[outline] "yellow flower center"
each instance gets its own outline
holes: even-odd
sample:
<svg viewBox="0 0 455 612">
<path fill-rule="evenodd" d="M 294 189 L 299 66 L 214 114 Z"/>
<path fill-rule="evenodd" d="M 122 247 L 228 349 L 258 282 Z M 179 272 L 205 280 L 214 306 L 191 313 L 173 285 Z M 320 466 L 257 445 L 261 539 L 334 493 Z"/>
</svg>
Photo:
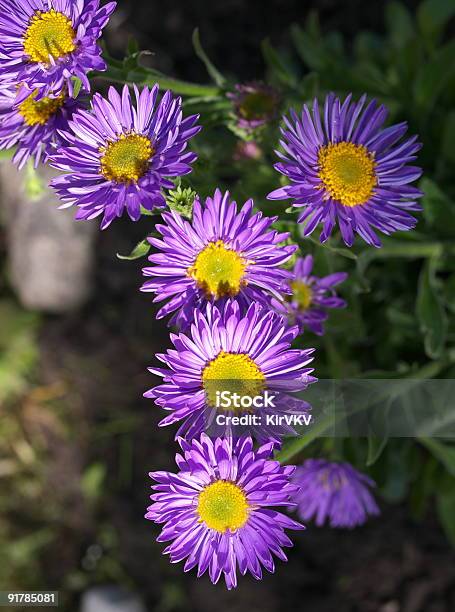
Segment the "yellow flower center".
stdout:
<svg viewBox="0 0 455 612">
<path fill-rule="evenodd" d="M 54 98 L 45 97 L 38 101 L 35 100 L 38 91 L 35 91 L 23 102 L 19 105 L 18 112 L 23 117 L 26 124 L 30 126 L 38 125 L 45 125 L 54 114 L 63 106 L 65 99 L 65 94 L 63 93 Z"/>
<path fill-rule="evenodd" d="M 65 15 L 53 9 L 47 12 L 37 11 L 32 18 L 24 36 L 23 44 L 25 53 L 29 58 L 33 62 L 49 63 L 50 56 L 54 59 L 58 59 L 62 58 L 76 49 L 76 33 L 73 28 L 71 20 Z"/>
<path fill-rule="evenodd" d="M 305 283 L 301 281 L 293 281 L 291 283 L 292 297 L 297 303 L 300 310 L 306 310 L 310 307 L 312 300 L 313 293 L 311 287 Z"/>
<path fill-rule="evenodd" d="M 230 481 L 218 480 L 203 489 L 198 498 L 197 513 L 198 513 L 200 522 L 204 522 L 208 528 L 216 530 L 220 533 L 224 533 L 227 530 L 234 532 L 245 525 L 248 519 L 249 513 L 249 505 L 246 496 L 240 487 Z"/>
<path fill-rule="evenodd" d="M 347 142 L 329 144 L 321 148 L 318 155 L 319 175 L 330 197 L 345 206 L 352 207 L 366 203 L 372 195 L 374 188 L 377 184 L 374 157 L 370 154 L 365 146 Z"/>
<path fill-rule="evenodd" d="M 215 407 L 217 403 L 217 392 L 227 391 L 232 394 L 236 393 L 240 396 L 245 396 L 254 397 L 260 394 L 265 388 L 265 376 L 257 365 L 247 354 L 239 353 L 228 353 L 221 351 L 216 358 L 207 364 L 203 371 L 202 376 L 203 387 L 206 394 L 207 401 L 210 406 Z"/>
<path fill-rule="evenodd" d="M 150 159 L 154 152 L 150 139 L 144 136 L 132 133 L 128 135 L 121 135 L 117 141 L 109 143 L 100 150 L 103 154 L 101 161 L 101 174 L 108 180 L 123 183 L 137 182 L 147 171 Z"/>
<path fill-rule="evenodd" d="M 246 283 L 244 279 L 244 275 L 247 265 L 246 260 L 239 254 L 235 251 L 227 248 L 222 240 L 210 243 L 199 253 L 193 266 L 188 269 L 188 274 L 195 279 L 200 289 L 204 291 L 208 297 L 212 296 L 218 299 L 224 296 L 235 296 Z"/>
</svg>

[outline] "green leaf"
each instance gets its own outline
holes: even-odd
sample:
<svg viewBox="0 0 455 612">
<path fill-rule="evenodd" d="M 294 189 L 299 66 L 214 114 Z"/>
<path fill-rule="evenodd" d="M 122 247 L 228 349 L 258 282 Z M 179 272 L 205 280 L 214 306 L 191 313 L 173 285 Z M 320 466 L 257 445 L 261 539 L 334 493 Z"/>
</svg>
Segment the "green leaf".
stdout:
<svg viewBox="0 0 455 612">
<path fill-rule="evenodd" d="M 412 442 L 408 442 L 404 440 L 402 444 L 398 447 L 391 446 L 390 450 L 384 455 L 385 461 L 384 469 L 385 481 L 381 489 L 382 496 L 388 501 L 394 503 L 401 502 L 406 498 L 410 477 L 410 451 L 412 448 Z"/>
<path fill-rule="evenodd" d="M 197 56 L 201 59 L 204 64 L 206 68 L 208 73 L 217 86 L 221 88 L 226 84 L 226 79 L 218 70 L 213 64 L 208 57 L 201 44 L 199 32 L 198 28 L 196 28 L 193 33 L 192 40 L 195 51 Z"/>
<path fill-rule="evenodd" d="M 312 39 L 316 41 L 321 39 L 321 31 L 319 17 L 317 10 L 311 10 L 308 15 L 305 25 L 305 31 Z"/>
<path fill-rule="evenodd" d="M 139 259 L 146 256 L 150 252 L 151 246 L 147 239 L 145 239 L 137 244 L 129 255 L 121 255 L 117 253 L 117 258 L 121 260 L 126 260 L 130 261 Z"/>
<path fill-rule="evenodd" d="M 151 86 L 156 83 L 158 83 L 162 89 L 169 89 L 178 94 L 196 97 L 212 98 L 218 96 L 220 92 L 218 88 L 208 85 L 203 85 L 191 83 L 169 77 L 155 70 L 149 69 L 145 71 L 146 74 L 142 83 Z M 135 78 L 134 73 L 128 76 L 130 77 L 130 82 L 135 82 Z"/>
<path fill-rule="evenodd" d="M 274 77 L 279 81 L 287 86 L 294 88 L 296 87 L 296 76 L 283 58 L 272 46 L 269 40 L 267 39 L 262 42 L 262 51 L 264 58 Z"/>
<path fill-rule="evenodd" d="M 417 298 L 416 312 L 424 338 L 425 352 L 430 358 L 435 359 L 441 355 L 445 344 L 447 329 L 447 319 L 440 295 L 436 287 L 433 261 L 429 260 L 425 262 L 420 275 Z"/>
<path fill-rule="evenodd" d="M 455 489 L 451 488 L 446 491 L 439 493 L 437 497 L 437 510 L 439 519 L 443 527 L 447 537 L 454 547 L 455 545 Z"/>
<path fill-rule="evenodd" d="M 446 90 L 448 84 L 455 73 L 455 39 L 440 48 L 431 60 L 423 64 L 415 79 L 413 102 L 419 112 L 429 113 L 433 107 L 440 94 Z"/>
<path fill-rule="evenodd" d="M 387 4 L 385 11 L 385 16 L 390 38 L 393 45 L 398 48 L 402 47 L 411 39 L 415 36 L 413 20 L 408 10 L 401 2 L 394 1 Z"/>
<path fill-rule="evenodd" d="M 367 466 L 371 466 L 378 460 L 386 446 L 389 438 L 387 430 L 387 421 L 388 413 L 394 400 L 388 401 L 385 410 L 381 402 L 380 409 L 381 413 L 378 416 L 375 423 L 375 413 L 370 417 L 374 420 L 369 425 L 368 446 L 366 464 Z M 380 432 L 378 436 L 377 432 Z"/>
<path fill-rule="evenodd" d="M 389 413 L 394 403 L 394 398 L 390 398 L 385 407 L 381 401 L 378 408 L 370 415 L 368 442 L 368 447 L 366 463 L 367 467 L 373 465 L 379 458 L 387 445 L 389 439 L 388 420 Z"/>
<path fill-rule="evenodd" d="M 445 121 L 445 125 L 443 130 L 443 134 L 442 153 L 448 161 L 455 165 L 455 110 L 451 110 L 448 114 Z"/>
<path fill-rule="evenodd" d="M 127 50 L 127 52 L 129 56 L 136 55 L 138 54 L 140 50 L 138 42 L 134 37 L 130 37 L 128 41 Z"/>
<path fill-rule="evenodd" d="M 299 26 L 295 24 L 291 27 L 290 34 L 295 47 L 300 57 L 306 66 L 317 72 L 323 71 L 330 62 L 330 56 L 325 47 L 326 39 L 322 38 L 320 34 L 318 18 L 316 13 L 312 13 L 307 21 L 305 31 Z"/>
<path fill-rule="evenodd" d="M 75 99 L 78 97 L 82 87 L 82 81 L 77 77 L 73 77 L 73 93 L 72 97 Z"/>
<path fill-rule="evenodd" d="M 455 312 L 455 274 L 451 274 L 447 279 L 444 284 L 444 293 L 445 301 L 447 305 L 451 310 Z"/>
<path fill-rule="evenodd" d="M 439 464 L 433 456 L 426 458 L 418 477 L 413 483 L 411 493 L 410 500 L 413 518 L 418 521 L 422 520 L 428 507 L 429 502 L 434 492 L 437 480 L 436 479 L 437 473 L 439 469 Z"/>
<path fill-rule="evenodd" d="M 434 438 L 418 438 L 419 442 L 426 447 L 439 462 L 443 464 L 449 474 L 455 477 L 455 445 L 450 445 Z"/>
<path fill-rule="evenodd" d="M 184 81 L 167 76 L 160 72 L 152 68 L 138 67 L 132 70 L 127 69 L 123 66 L 119 67 L 110 63 L 107 71 L 94 73 L 94 77 L 111 82 L 126 84 L 133 83 L 150 86 L 157 84 L 163 89 L 168 89 L 177 94 L 208 99 L 215 98 L 220 94 L 219 88 L 211 85 L 202 85 Z"/>
<path fill-rule="evenodd" d="M 377 436 L 372 433 L 370 433 L 368 437 L 368 447 L 366 463 L 367 466 L 371 466 L 378 460 L 386 446 L 388 441 L 388 436 Z"/>
<path fill-rule="evenodd" d="M 417 12 L 417 20 L 421 31 L 426 39 L 434 42 L 440 37 L 449 21 L 455 14 L 455 3 L 451 0 L 424 0 L 420 5 Z"/>
<path fill-rule="evenodd" d="M 438 231 L 438 235 L 445 236 L 452 239 L 455 234 L 455 203 L 441 190 L 437 184 L 428 177 L 424 177 L 420 182 L 419 188 L 425 193 L 422 199 L 423 213 L 425 218 L 429 225 Z"/>
</svg>

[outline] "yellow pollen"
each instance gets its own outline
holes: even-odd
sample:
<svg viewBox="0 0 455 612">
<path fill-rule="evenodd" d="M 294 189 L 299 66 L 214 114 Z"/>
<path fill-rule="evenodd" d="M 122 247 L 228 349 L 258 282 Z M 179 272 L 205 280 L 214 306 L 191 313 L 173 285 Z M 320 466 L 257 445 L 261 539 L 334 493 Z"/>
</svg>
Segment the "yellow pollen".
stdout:
<svg viewBox="0 0 455 612">
<path fill-rule="evenodd" d="M 110 142 L 99 151 L 103 154 L 101 160 L 101 174 L 108 180 L 123 183 L 137 182 L 147 171 L 150 159 L 154 152 L 150 139 L 144 136 L 132 133 L 128 135 L 122 134 L 116 142 Z"/>
<path fill-rule="evenodd" d="M 63 93 L 54 98 L 45 97 L 38 101 L 35 100 L 38 91 L 35 91 L 23 102 L 19 105 L 18 112 L 23 117 L 26 124 L 30 126 L 38 125 L 45 125 L 54 114 L 63 106 L 65 99 L 65 94 Z"/>
<path fill-rule="evenodd" d="M 306 310 L 310 307 L 312 300 L 313 293 L 311 287 L 305 283 L 301 281 L 293 281 L 291 283 L 292 297 L 297 303 L 300 310 Z"/>
<path fill-rule="evenodd" d="M 347 142 L 329 144 L 321 148 L 318 155 L 319 175 L 329 196 L 343 205 L 349 207 L 353 207 L 367 202 L 372 195 L 377 182 L 374 159 L 365 146 Z"/>
<path fill-rule="evenodd" d="M 245 494 L 240 487 L 230 481 L 218 480 L 203 489 L 198 498 L 197 512 L 200 522 L 204 522 L 208 528 L 213 529 L 220 533 L 224 533 L 228 530 L 234 532 L 244 526 L 248 519 L 250 507 Z"/>
<path fill-rule="evenodd" d="M 212 407 L 216 407 L 217 392 L 228 391 L 232 394 L 236 393 L 242 396 L 254 397 L 260 394 L 265 388 L 265 376 L 257 365 L 247 354 L 241 353 L 228 353 L 221 351 L 216 358 L 207 364 L 203 371 L 202 376 L 203 387 L 206 394 L 207 402 Z"/>
<path fill-rule="evenodd" d="M 76 49 L 76 33 L 73 28 L 71 20 L 65 15 L 53 9 L 47 12 L 37 11 L 32 18 L 24 36 L 23 42 L 24 52 L 28 56 L 30 61 L 38 63 L 49 63 L 50 56 L 54 59 L 60 59 L 72 52 Z"/>
<path fill-rule="evenodd" d="M 247 267 L 247 261 L 237 252 L 226 247 L 222 240 L 209 243 L 198 255 L 193 266 L 188 269 L 188 274 L 195 279 L 200 289 L 204 291 L 208 297 L 214 297 L 218 299 L 224 296 L 234 296 L 238 294 L 242 287 L 246 285 L 246 280 L 243 278 Z"/>
</svg>

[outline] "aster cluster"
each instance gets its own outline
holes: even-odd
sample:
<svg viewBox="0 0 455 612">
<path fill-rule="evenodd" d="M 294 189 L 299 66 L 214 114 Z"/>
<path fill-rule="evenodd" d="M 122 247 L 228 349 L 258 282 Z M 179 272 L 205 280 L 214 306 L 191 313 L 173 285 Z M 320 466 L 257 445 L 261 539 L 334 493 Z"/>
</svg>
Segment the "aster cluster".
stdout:
<svg viewBox="0 0 455 612">
<path fill-rule="evenodd" d="M 185 561 L 185 571 L 197 568 L 198 577 L 207 572 L 213 584 L 223 577 L 229 590 L 237 585 L 237 571 L 261 579 L 263 569 L 273 573 L 276 559 L 287 560 L 283 549 L 293 545 L 285 531 L 305 528 L 280 510 L 295 508 L 301 520 L 351 529 L 379 511 L 371 492 L 375 483 L 348 464 L 311 459 L 297 467 L 281 464 L 273 457 L 284 436 L 298 433 L 285 421 L 281 426 L 255 425 L 247 432 L 231 427 L 218 429 L 219 395 L 225 390 L 250 399 L 268 391 L 276 396 L 275 415 L 286 416 L 312 412 L 302 394 L 315 380 L 312 365 L 314 349 L 292 347 L 298 335 L 322 334 L 330 310 L 347 306 L 335 290 L 348 277 L 344 271 L 316 277 L 312 255 L 300 257 L 289 233 L 276 230 L 277 217 L 265 217 L 251 199 L 239 205 L 218 187 L 205 198 L 188 187 L 182 189 L 179 178 L 190 173 L 197 156 L 188 145 L 200 130 L 197 115 L 183 116 L 182 100 L 168 91 L 160 95 L 158 86 L 109 89 L 106 98 L 97 92 L 90 98 L 89 72 L 106 70 L 98 41 L 116 3 L 99 4 L 99 0 L 0 0 L 0 149 L 15 147 L 14 161 L 20 168 L 30 159 L 47 162 L 60 174 L 50 182 L 65 208 L 75 206 L 77 220 L 101 219 L 101 230 L 126 213 L 133 222 L 154 211 L 162 216 L 149 240 L 151 249 L 142 291 L 154 294 L 158 319 L 169 317 L 171 348 L 155 356 L 162 366 L 149 368 L 162 382 L 144 394 L 166 413 L 159 426 L 179 425 L 176 438 L 181 450 L 176 456 L 177 472 L 152 472 L 153 492 L 146 518 L 163 526 L 158 541 L 166 541 L 171 562 Z M 276 168 L 285 182 L 267 196 L 272 200 L 292 199 L 304 238 L 321 225 L 320 242 L 327 241 L 337 226 L 345 244 L 351 248 L 356 234 L 375 247 L 382 246 L 378 234 L 413 229 L 421 191 L 412 185 L 422 171 L 412 164 L 420 147 L 416 137 L 405 138 L 406 123 L 384 128 L 387 109 L 373 101 L 338 98 L 328 94 L 322 112 L 317 101 L 285 116 Z M 281 97 L 270 86 L 255 82 L 234 87 L 228 94 L 238 128 L 251 135 L 276 117 Z M 261 158 L 262 150 L 253 141 L 237 152 L 238 160 Z"/>
<path fill-rule="evenodd" d="M 147 518 L 164 526 L 158 540 L 171 542 L 165 551 L 173 562 L 185 560 L 185 571 L 197 566 L 198 577 L 207 571 L 214 584 L 223 575 L 228 589 L 237 585 L 237 570 L 261 578 L 263 569 L 274 571 L 274 557 L 287 560 L 282 548 L 293 545 L 284 529 L 303 529 L 301 524 L 273 508 L 293 506 L 292 496 L 299 488 L 290 482 L 294 466 L 281 466 L 271 455 L 284 434 L 294 433 L 291 427 L 253 427 L 250 435 L 228 428 L 216 430 L 216 417 L 220 412 L 215 397 L 224 390 L 248 397 L 259 396 L 266 388 L 280 398 L 276 413 L 287 414 L 309 410 L 308 404 L 294 395 L 312 383 L 312 349 L 293 350 L 290 345 L 300 331 L 272 308 L 273 299 L 283 304 L 293 274 L 280 267 L 292 257 L 296 247 L 283 244 L 289 236 L 272 229 L 273 220 L 255 211 L 251 199 L 239 208 L 226 192 L 217 191 L 203 202 L 196 196 L 190 221 L 174 210 L 162 214 L 164 223 L 155 227 L 161 237 L 148 239 L 157 251 L 148 257 L 153 266 L 144 268 L 144 276 L 153 278 L 144 283 L 142 290 L 156 294 L 155 301 L 165 303 L 156 315 L 160 318 L 172 314 L 171 323 L 178 326 L 179 332 L 170 336 L 174 349 L 156 356 L 166 367 L 149 369 L 164 381 L 145 394 L 168 413 L 159 425 L 180 424 L 176 437 L 184 454 L 176 456 L 179 473 L 154 473 L 150 475 L 156 482 Z M 254 450 L 254 439 L 260 442 L 259 448 Z"/>
<path fill-rule="evenodd" d="M 212 197 L 194 199 L 192 219 L 188 219 L 174 210 L 162 213 L 163 224 L 155 226 L 160 237 L 150 237 L 149 242 L 156 251 L 148 257 L 152 266 L 143 269 L 146 281 L 141 289 L 155 294 L 155 302 L 164 303 L 157 314 L 158 319 L 170 315 L 170 322 L 179 329 L 170 336 L 173 348 L 155 357 L 165 366 L 149 368 L 163 382 L 144 394 L 167 412 L 159 426 L 179 425 L 176 438 L 184 453 L 176 456 L 179 473 L 161 472 L 150 474 L 155 481 L 147 518 L 164 526 L 158 541 L 170 542 L 165 550 L 172 562 L 185 561 L 184 571 L 197 567 L 198 577 L 207 571 L 214 584 L 223 576 L 228 589 L 237 585 L 237 570 L 261 578 L 263 568 L 274 572 L 274 556 L 285 561 L 283 547 L 292 545 L 284 529 L 302 529 L 303 525 L 274 510 L 277 505 L 302 509 L 306 483 L 294 466 L 282 466 L 271 457 L 285 435 L 297 435 L 291 426 L 268 427 L 261 418 L 257 428 L 253 422 L 248 433 L 234 427 L 218 428 L 218 417 L 222 411 L 216 397 L 224 391 L 250 397 L 259 395 L 265 390 L 272 391 L 277 400 L 272 412 L 279 417 L 311 411 L 310 406 L 298 395 L 316 380 L 311 367 L 313 349 L 294 349 L 292 343 L 305 327 L 321 335 L 328 309 L 345 307 L 345 302 L 335 294 L 334 288 L 347 278 L 345 273 L 337 273 L 321 278 L 312 275 L 313 258 L 297 259 L 293 271 L 281 267 L 295 254 L 296 246 L 287 244 L 290 235 L 273 230 L 274 219 L 255 212 L 252 200 L 240 207 L 226 194 L 217 189 Z M 345 481 L 355 481 L 335 496 L 332 506 L 336 508 L 339 501 L 337 526 L 349 527 L 362 521 L 354 511 L 356 495 L 366 497 L 362 489 L 362 479 L 346 469 Z M 327 491 L 335 491 L 339 484 L 332 478 L 323 490 L 314 489 L 313 507 L 326 505 Z M 259 411 L 263 419 L 268 413 L 263 406 Z"/>
<path fill-rule="evenodd" d="M 105 229 L 112 221 L 126 212 L 132 220 L 137 221 L 142 211 L 164 208 L 166 201 L 164 190 L 174 188 L 173 178 L 188 174 L 197 155 L 187 150 L 188 141 L 200 130 L 196 115 L 183 117 L 181 99 L 166 91 L 160 98 L 157 86 L 140 90 L 134 86 L 134 101 L 126 84 L 120 92 L 110 88 L 106 99 L 97 92 L 89 102 L 78 90 L 90 91 L 89 72 L 106 70 L 98 41 L 116 5 L 114 1 L 101 6 L 99 0 L 0 0 L 0 150 L 15 147 L 14 162 L 22 167 L 29 158 L 34 158 L 36 166 L 42 159 L 62 174 L 51 183 L 62 201 L 62 207 L 77 206 L 76 218 L 86 220 L 101 216 L 101 228 Z"/>
</svg>

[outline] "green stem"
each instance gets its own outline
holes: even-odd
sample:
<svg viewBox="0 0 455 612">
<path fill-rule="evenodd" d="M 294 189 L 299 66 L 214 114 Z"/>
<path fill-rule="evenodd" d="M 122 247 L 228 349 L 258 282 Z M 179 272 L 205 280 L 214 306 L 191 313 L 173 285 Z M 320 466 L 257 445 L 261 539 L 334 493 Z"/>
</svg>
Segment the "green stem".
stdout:
<svg viewBox="0 0 455 612">
<path fill-rule="evenodd" d="M 191 83 L 166 76 L 157 71 L 144 68 L 130 71 L 111 66 L 104 72 L 98 72 L 93 75 L 98 78 L 112 82 L 125 84 L 132 83 L 150 86 L 156 83 L 163 89 L 169 89 L 178 94 L 191 96 L 208 97 L 215 97 L 221 94 L 219 87 Z"/>
</svg>

